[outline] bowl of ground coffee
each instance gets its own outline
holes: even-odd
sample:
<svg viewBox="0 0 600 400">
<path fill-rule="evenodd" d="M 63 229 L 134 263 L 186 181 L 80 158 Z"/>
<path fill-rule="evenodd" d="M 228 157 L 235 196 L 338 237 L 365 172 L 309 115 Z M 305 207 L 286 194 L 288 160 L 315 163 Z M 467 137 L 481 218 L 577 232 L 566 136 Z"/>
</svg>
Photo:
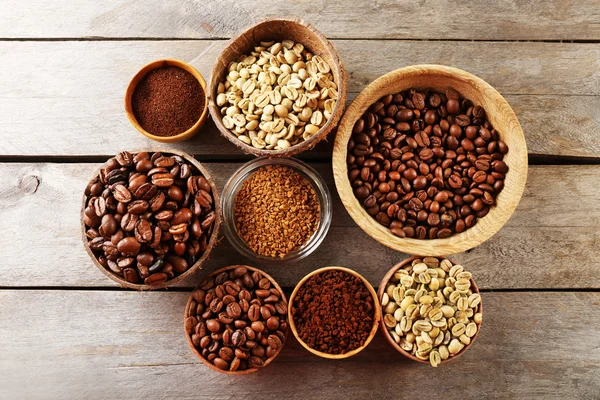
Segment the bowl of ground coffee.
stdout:
<svg viewBox="0 0 600 400">
<path fill-rule="evenodd" d="M 358 273 L 348 268 L 333 266 L 319 269 L 305 276 L 294 289 L 289 302 L 289 324 L 294 335 L 301 345 L 312 353 L 321 357 L 331 359 L 341 359 L 351 357 L 366 348 L 376 334 L 381 316 L 381 307 L 372 285 Z"/>
<path fill-rule="evenodd" d="M 344 206 L 355 221 L 366 233 L 386 246 L 405 253 L 436 256 L 466 251 L 486 241 L 506 223 L 517 207 L 525 186 L 527 175 L 527 147 L 519 121 L 508 103 L 493 87 L 478 77 L 458 69 L 436 65 L 419 65 L 397 69 L 377 79 L 362 91 L 345 113 L 338 130 L 333 153 L 333 169 L 337 189 Z"/>
<path fill-rule="evenodd" d="M 158 142 L 172 143 L 186 140 L 194 136 L 205 123 L 208 113 L 208 104 L 206 83 L 202 75 L 192 66 L 182 61 L 171 59 L 161 59 L 144 66 L 133 78 L 127 88 L 125 98 L 125 108 L 127 116 L 134 127 L 145 136 Z"/>
</svg>

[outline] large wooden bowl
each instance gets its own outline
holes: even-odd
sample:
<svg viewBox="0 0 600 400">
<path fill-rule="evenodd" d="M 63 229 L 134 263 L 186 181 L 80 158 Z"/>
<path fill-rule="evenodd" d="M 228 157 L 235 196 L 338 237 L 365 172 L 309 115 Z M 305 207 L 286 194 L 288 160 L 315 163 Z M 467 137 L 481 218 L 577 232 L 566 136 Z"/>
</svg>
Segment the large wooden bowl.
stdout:
<svg viewBox="0 0 600 400">
<path fill-rule="evenodd" d="M 306 275 L 296 286 L 290 297 L 288 305 L 288 319 L 291 330 L 298 341 L 303 347 L 312 353 L 320 357 L 328 359 L 343 359 L 353 356 L 357 354 L 367 347 L 374 337 L 381 319 L 382 312 L 380 302 L 372 285 L 361 275 L 355 271 L 344 267 L 336 266 L 331 266 L 318 269 Z M 362 346 L 346 353 L 342 354 L 332 354 L 319 351 L 312 348 L 301 339 L 297 330 L 292 313 L 292 306 L 296 295 L 301 286 L 311 277 L 331 270 L 343 271 L 361 279 L 364 284 L 367 288 L 373 299 L 374 309 L 373 325 L 369 335 Z"/>
<path fill-rule="evenodd" d="M 189 315 L 189 310 L 193 300 L 194 300 L 193 296 L 190 296 L 187 302 L 183 321 L 184 323 L 184 331 L 189 345 L 196 357 L 212 370 L 228 375 L 246 375 L 263 369 L 273 361 L 279 354 L 285 345 L 289 332 L 289 322 L 290 318 L 288 312 L 288 328 L 285 333 L 285 339 L 281 346 L 274 355 L 266 360 L 263 367 L 259 368 L 249 368 L 245 370 L 230 371 L 222 370 L 206 359 L 202 355 L 194 345 L 190 335 L 185 332 L 185 321 Z M 215 277 L 223 272 L 227 272 L 236 268 L 242 266 L 253 272 L 255 271 L 261 273 L 263 277 L 267 278 L 271 283 L 281 294 L 281 298 L 285 303 L 287 299 L 284 292 L 275 279 L 263 271 L 259 269 L 246 265 L 231 265 L 219 269 L 211 273 L 208 277 Z"/>
<path fill-rule="evenodd" d="M 164 151 L 160 149 L 146 149 L 142 151 L 155 152 L 160 152 L 166 155 L 179 155 L 200 171 L 210 184 L 216 216 L 213 227 L 213 230 L 209 239 L 206 250 L 200 258 L 182 274 L 164 282 L 152 285 L 142 284 L 133 284 L 113 273 L 100 264 L 90 247 L 86 234 L 86 227 L 83 221 L 84 211 L 86 207 L 87 197 L 84 192 L 80 214 L 80 222 L 82 238 L 85 249 L 96 267 L 109 278 L 118 283 L 122 287 L 139 290 L 152 290 L 164 288 L 180 282 L 196 272 L 208 258 L 212 250 L 217 243 L 222 217 L 219 193 L 218 188 L 206 168 L 193 157 L 186 153 L 171 149 Z M 99 175 L 100 167 L 94 173 L 94 177 Z M 130 152 L 134 155 L 138 152 Z"/>
<path fill-rule="evenodd" d="M 291 156 L 312 148 L 320 141 L 326 138 L 329 133 L 336 127 L 344 111 L 346 96 L 346 74 L 342 62 L 333 46 L 322 33 L 309 24 L 299 19 L 276 18 L 265 20 L 251 27 L 235 38 L 230 41 L 218 58 L 213 68 L 209 88 L 209 110 L 215 124 L 222 135 L 245 152 L 260 156 L 276 157 Z M 320 55 L 330 66 L 335 82 L 338 86 L 338 97 L 331 116 L 318 132 L 306 140 L 287 149 L 273 150 L 257 149 L 241 141 L 223 125 L 220 110 L 216 103 L 218 83 L 222 82 L 227 72 L 229 63 L 235 60 L 241 55 L 250 53 L 260 41 L 277 40 L 283 40 L 289 39 L 302 44 L 315 55 Z"/>
<path fill-rule="evenodd" d="M 479 245 L 495 234 L 508 220 L 516 209 L 525 187 L 528 165 L 526 142 L 519 121 L 507 101 L 491 86 L 481 79 L 467 72 L 454 68 L 437 65 L 419 65 L 402 68 L 385 74 L 368 85 L 355 99 L 342 118 L 335 141 L 333 155 L 333 167 L 335 182 L 341 199 L 345 207 L 356 223 L 369 235 L 381 243 L 393 249 L 409 254 L 420 254 L 424 256 L 439 256 L 462 252 Z M 384 95 L 393 94 L 411 88 L 431 89 L 442 92 L 449 88 L 454 88 L 464 97 L 483 107 L 489 120 L 509 149 L 503 159 L 510 168 L 505 178 L 503 189 L 496 199 L 497 203 L 484 218 L 480 218 L 474 226 L 461 233 L 443 239 L 423 240 L 412 238 L 400 238 L 395 236 L 366 212 L 354 195 L 348 176 L 347 159 L 347 147 L 355 123 L 371 105 Z"/>
<path fill-rule="evenodd" d="M 388 283 L 396 271 L 404 268 L 412 263 L 416 259 L 423 258 L 419 256 L 413 256 L 395 265 L 389 270 L 380 283 L 378 291 L 378 298 L 380 305 Z M 400 353 L 411 360 L 426 364 L 430 364 L 430 362 L 425 360 L 420 359 L 403 349 L 396 343 L 387 329 L 383 320 L 384 315 L 382 311 L 380 324 L 382 332 L 388 342 Z M 440 365 L 454 360 L 466 352 L 468 348 L 472 345 L 478 336 L 481 329 L 482 324 L 478 324 L 478 328 L 476 333 L 471 339 L 470 343 L 454 356 L 453 356 L 441 361 Z M 474 280 L 471 277 L 471 288 L 474 293 L 480 293 L 479 289 Z M 477 312 L 483 313 L 483 301 L 480 301 Z M 457 265 L 454 261 L 450 260 L 453 265 Z"/>
</svg>

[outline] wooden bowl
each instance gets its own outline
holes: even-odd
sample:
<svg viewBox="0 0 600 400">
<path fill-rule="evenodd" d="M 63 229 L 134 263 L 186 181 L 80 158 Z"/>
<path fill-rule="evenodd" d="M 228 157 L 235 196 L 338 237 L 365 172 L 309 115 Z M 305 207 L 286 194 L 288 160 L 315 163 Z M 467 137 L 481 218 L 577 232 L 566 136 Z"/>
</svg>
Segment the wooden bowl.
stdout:
<svg viewBox="0 0 600 400">
<path fill-rule="evenodd" d="M 84 192 L 80 214 L 80 223 L 83 243 L 86 251 L 92 260 L 95 266 L 103 273 L 122 287 L 139 290 L 153 290 L 168 287 L 180 282 L 200 269 L 202 265 L 208 258 L 211 251 L 217 243 L 222 217 L 219 193 L 216 184 L 205 167 L 191 156 L 183 152 L 171 149 L 167 151 L 159 149 L 142 150 L 152 152 L 160 152 L 166 155 L 178 155 L 182 157 L 200 171 L 210 184 L 216 216 L 213 227 L 213 230 L 209 239 L 206 250 L 203 254 L 188 270 L 172 279 L 155 285 L 139 284 L 133 284 L 123 279 L 110 271 L 100 264 L 89 246 L 88 240 L 86 236 L 86 227 L 83 221 L 83 214 L 86 207 L 87 197 Z M 94 173 L 94 177 L 99 175 L 100 167 Z M 132 156 L 138 152 L 131 152 Z"/>
<path fill-rule="evenodd" d="M 381 317 L 382 312 L 380 302 L 374 289 L 370 283 L 360 274 L 348 268 L 337 266 L 331 266 L 318 269 L 305 276 L 296 286 L 291 296 L 288 305 L 288 316 L 289 324 L 294 335 L 300 344 L 306 349 L 317 356 L 328 359 L 344 359 L 353 356 L 357 354 L 367 347 L 376 334 Z M 361 279 L 371 295 L 374 303 L 374 312 L 373 325 L 369 335 L 365 342 L 362 346 L 344 354 L 330 354 L 316 350 L 307 345 L 299 336 L 292 314 L 292 306 L 296 295 L 301 286 L 311 277 L 331 270 L 343 271 Z"/>
<path fill-rule="evenodd" d="M 292 156 L 305 150 L 313 148 L 318 142 L 326 138 L 329 133 L 336 127 L 344 110 L 346 98 L 346 74 L 342 63 L 335 49 L 325 36 L 311 25 L 299 19 L 275 18 L 265 20 L 251 27 L 235 38 L 230 41 L 218 58 L 213 68 L 209 88 L 209 110 L 215 124 L 222 135 L 246 153 L 250 153 L 257 156 L 280 157 Z M 223 125 L 220 110 L 216 103 L 218 84 L 222 82 L 227 72 L 229 63 L 235 60 L 241 55 L 250 53 L 261 40 L 283 40 L 288 39 L 301 43 L 314 54 L 319 55 L 329 64 L 334 77 L 334 81 L 338 86 L 338 98 L 330 118 L 316 134 L 312 135 L 309 139 L 287 149 L 275 150 L 257 149 L 241 141 Z"/>
<path fill-rule="evenodd" d="M 208 94 L 206 82 L 201 74 L 191 65 L 182 61 L 174 59 L 161 59 L 150 63 L 144 66 L 131 80 L 126 90 L 124 103 L 127 116 L 132 125 L 141 133 L 145 136 L 156 141 L 166 143 L 174 143 L 183 141 L 191 138 L 200 130 L 206 121 L 208 114 Z M 186 131 L 172 136 L 160 136 L 154 135 L 144 130 L 138 122 L 132 110 L 132 96 L 139 82 L 151 71 L 166 66 L 175 66 L 185 70 L 193 75 L 199 81 L 204 93 L 204 108 L 198 121 L 190 128 Z"/>
<path fill-rule="evenodd" d="M 421 254 L 425 256 L 439 256 L 462 252 L 479 245 L 495 234 L 508 220 L 515 210 L 523 193 L 527 177 L 528 162 L 526 142 L 518 119 L 506 100 L 491 86 L 481 79 L 467 72 L 454 68 L 437 65 L 418 65 L 402 68 L 385 74 L 368 85 L 355 99 L 342 118 L 335 141 L 333 155 L 333 167 L 335 182 L 341 199 L 345 207 L 356 223 L 369 235 L 381 243 L 393 249 L 409 254 Z M 371 105 L 384 95 L 393 94 L 410 88 L 432 89 L 443 92 L 450 87 L 458 90 L 462 96 L 483 107 L 489 120 L 510 149 L 503 159 L 509 167 L 504 183 L 504 188 L 496 199 L 497 203 L 484 218 L 480 218 L 474 226 L 462 232 L 443 239 L 423 240 L 412 238 L 398 238 L 366 212 L 354 195 L 348 176 L 347 159 L 347 146 L 355 123 Z"/>
<path fill-rule="evenodd" d="M 184 318 L 184 331 L 188 343 L 193 352 L 196 356 L 199 359 L 206 365 L 213 370 L 228 375 L 246 375 L 263 369 L 273 361 L 279 354 L 283 348 L 287 339 L 289 332 L 289 326 L 285 333 L 286 337 L 282 345 L 271 358 L 267 359 L 263 367 L 259 368 L 251 368 L 239 371 L 226 371 L 219 368 L 204 358 L 192 342 L 191 337 L 185 330 L 185 321 L 189 314 L 189 310 L 194 296 L 190 296 L 187 303 Z M 281 300 L 288 302 L 284 292 L 280 286 L 270 275 L 259 269 L 246 265 L 231 265 L 218 269 L 207 276 L 210 277 L 216 276 L 221 273 L 229 271 L 241 266 L 245 267 L 250 271 L 255 271 L 260 273 L 271 282 L 271 283 L 281 294 Z M 288 325 L 290 319 L 288 314 Z"/>
<path fill-rule="evenodd" d="M 386 286 L 396 271 L 405 267 L 411 264 L 413 260 L 423 258 L 422 256 L 413 256 L 404 260 L 393 267 L 386 273 L 379 286 L 378 293 L 379 305 L 381 303 Z M 381 320 L 381 330 L 389 343 L 399 352 L 406 357 L 412 360 L 426 364 L 430 364 L 429 361 L 419 359 L 419 358 L 404 350 L 395 342 L 386 327 L 383 320 L 384 315 L 382 311 L 380 318 Z M 479 324 L 477 332 L 471 339 L 470 343 L 464 347 L 461 351 L 454 356 L 440 362 L 440 365 L 456 359 L 466 351 L 474 342 L 479 334 L 482 324 Z M 480 293 L 479 289 L 472 277 L 470 280 L 473 293 Z M 481 301 L 477 312 L 483 313 L 482 301 Z M 453 265 L 457 265 L 453 260 L 449 259 Z"/>
</svg>

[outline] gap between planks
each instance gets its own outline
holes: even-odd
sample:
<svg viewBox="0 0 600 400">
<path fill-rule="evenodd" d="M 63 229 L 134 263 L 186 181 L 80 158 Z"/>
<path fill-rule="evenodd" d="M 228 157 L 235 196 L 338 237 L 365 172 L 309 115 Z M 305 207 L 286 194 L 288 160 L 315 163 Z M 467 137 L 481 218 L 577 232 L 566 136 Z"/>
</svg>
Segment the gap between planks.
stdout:
<svg viewBox="0 0 600 400">
<path fill-rule="evenodd" d="M 128 292 L 151 293 L 169 292 L 178 293 L 191 293 L 194 287 L 173 287 L 147 291 L 140 291 L 132 289 L 119 287 L 96 287 L 74 286 L 0 286 L 0 291 L 74 291 L 97 292 Z M 552 293 L 600 293 L 600 288 L 510 288 L 500 289 L 479 289 L 481 293 L 520 293 L 529 292 Z M 285 294 L 289 297 L 295 288 L 292 287 L 281 287 Z M 379 286 L 373 286 L 376 293 Z"/>
<path fill-rule="evenodd" d="M 62 156 L 42 155 L 38 156 L 4 155 L 0 155 L 0 163 L 28 163 L 73 164 L 77 163 L 82 164 L 101 164 L 105 162 L 115 154 L 108 155 L 90 155 Z M 600 165 L 600 158 L 588 157 L 564 156 L 556 156 L 540 154 L 529 154 L 528 161 L 528 165 L 542 165 L 546 166 L 559 165 Z M 196 154 L 191 154 L 196 160 L 207 163 L 244 163 L 255 158 L 254 156 L 246 154 L 227 156 Z M 322 163 L 329 163 L 331 156 L 319 153 L 313 154 L 309 151 L 295 156 L 295 158 L 309 162 Z"/>
<path fill-rule="evenodd" d="M 372 41 L 398 41 L 421 42 L 451 42 L 500 43 L 552 43 L 599 44 L 600 40 L 594 40 L 574 39 L 570 40 L 554 39 L 527 40 L 521 39 L 475 39 L 453 38 L 401 38 L 379 37 L 341 37 L 329 36 L 327 40 L 346 41 L 355 41 L 359 40 Z M 112 41 L 116 42 L 123 41 L 226 41 L 231 39 L 231 37 L 193 38 L 171 37 L 102 37 L 91 36 L 87 37 L 68 37 L 54 38 L 38 37 L 34 38 L 16 37 L 4 37 L 0 38 L 0 42 L 76 42 L 99 41 Z"/>
</svg>

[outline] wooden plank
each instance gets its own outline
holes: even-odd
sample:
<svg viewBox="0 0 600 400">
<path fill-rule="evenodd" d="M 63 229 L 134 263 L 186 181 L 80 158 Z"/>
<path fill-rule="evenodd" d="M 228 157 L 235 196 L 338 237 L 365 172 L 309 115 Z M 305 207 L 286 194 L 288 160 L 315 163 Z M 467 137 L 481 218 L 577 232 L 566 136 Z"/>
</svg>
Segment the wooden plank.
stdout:
<svg viewBox="0 0 600 400">
<path fill-rule="evenodd" d="M 525 288 L 600 288 L 598 244 L 600 240 L 600 209 L 597 202 L 600 197 L 600 166 L 583 166 L 532 166 L 525 194 L 514 216 L 502 230 L 482 246 L 454 257 L 472 271 L 480 287 L 487 289 Z M 2 286 L 59 286 L 92 287 L 117 285 L 97 270 L 83 249 L 79 234 L 79 211 L 81 195 L 97 164 L 15 164 L 0 164 L 0 233 L 0 262 L 3 272 Z M 358 270 L 377 287 L 387 270 L 407 256 L 384 247 L 370 238 L 351 220 L 337 196 L 329 164 L 313 164 L 328 183 L 334 199 L 332 227 L 325 241 L 316 252 L 304 260 L 288 266 L 264 266 L 265 270 L 276 275 L 281 286 L 292 287 L 307 273 L 319 267 L 330 265 L 342 265 Z M 231 264 L 249 262 L 235 252 L 224 238 L 211 255 L 203 273 Z M 205 163 L 220 188 L 240 163 Z M 197 275 L 181 285 L 192 288 L 198 280 Z"/>
<path fill-rule="evenodd" d="M 258 4 L 250 0 L 194 2 L 190 0 L 164 3 L 158 0 L 141 2 L 114 0 L 87 3 L 83 6 L 74 8 L 67 0 L 41 0 L 25 2 L 14 0 L 5 0 L 0 5 L 0 13 L 5 19 L 0 29 L 0 38 L 54 38 L 77 37 L 128 38 L 202 38 L 231 37 L 248 26 L 266 18 L 285 15 L 298 16 L 313 24 L 328 36 L 334 38 L 462 39 L 497 40 L 600 40 L 600 15 L 597 1 L 591 0 L 571 1 L 551 0 L 547 2 L 498 2 L 491 0 L 476 2 L 426 2 L 383 0 L 376 3 L 365 1 L 345 2 L 341 1 L 321 2 L 314 1 L 288 2 L 265 0 Z"/>
<path fill-rule="evenodd" d="M 126 118 L 122 104 L 126 86 L 131 78 L 144 63 L 162 57 L 172 57 L 189 61 L 208 78 L 213 63 L 225 43 L 221 41 L 170 41 L 110 42 L 0 42 L 0 106 L 1 110 L 0 156 L 18 156 L 111 155 L 123 149 L 137 149 L 149 146 L 152 142 L 137 132 Z M 600 157 L 600 64 L 600 44 L 509 43 L 380 41 L 335 41 L 350 77 L 351 99 L 371 81 L 386 72 L 405 65 L 429 62 L 456 66 L 477 74 L 499 89 L 514 107 L 522 122 L 531 154 L 591 157 Z M 241 152 L 229 142 L 220 137 L 210 121 L 204 130 L 192 140 L 174 147 L 212 159 L 240 156 Z M 322 146 L 305 156 L 314 158 L 327 156 L 331 146 Z"/>
<path fill-rule="evenodd" d="M 0 398 L 125 398 L 185 398 L 218 399 L 275 397 L 284 399 L 313 398 L 315 388 L 320 388 L 318 397 L 324 399 L 397 397 L 399 393 L 424 393 L 452 398 L 534 399 L 595 398 L 600 391 L 600 348 L 596 339 L 600 326 L 600 293 L 483 293 L 484 317 L 481 333 L 471 348 L 459 359 L 436 370 L 408 360 L 392 349 L 379 333 L 368 348 L 350 359 L 337 361 L 320 359 L 306 351 L 291 336 L 278 359 L 259 374 L 232 378 L 211 371 L 197 360 L 187 345 L 182 326 L 183 312 L 189 293 L 142 293 L 98 291 L 21 291 L 2 290 L 0 294 L 0 346 L 3 350 L 0 366 Z"/>
</svg>

